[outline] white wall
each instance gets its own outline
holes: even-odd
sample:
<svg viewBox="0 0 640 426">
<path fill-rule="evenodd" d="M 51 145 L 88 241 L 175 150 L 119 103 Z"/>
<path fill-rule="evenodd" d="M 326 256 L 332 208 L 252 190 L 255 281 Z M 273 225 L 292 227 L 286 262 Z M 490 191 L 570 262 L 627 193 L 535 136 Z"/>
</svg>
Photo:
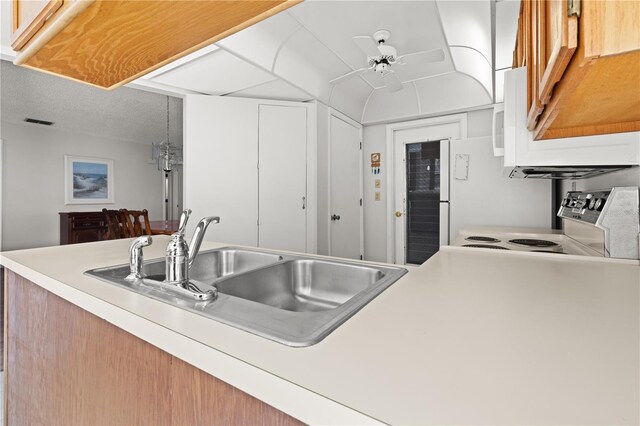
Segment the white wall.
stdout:
<svg viewBox="0 0 640 426">
<path fill-rule="evenodd" d="M 55 245 L 59 244 L 59 211 L 96 211 L 106 208 L 148 209 L 151 219 L 160 219 L 162 215 L 162 175 L 153 164 L 148 164 L 151 149 L 149 145 L 63 131 L 31 124 L 18 124 L 2 122 L 1 137 L 4 142 L 2 207 L 2 249 L 8 250 Z M 114 159 L 115 203 L 104 205 L 64 205 L 64 155 L 84 156 Z"/>
<path fill-rule="evenodd" d="M 187 234 L 191 235 L 199 220 L 206 216 L 220 216 L 220 224 L 212 225 L 204 238 L 208 240 L 250 246 L 258 245 L 258 136 L 258 104 L 252 99 L 196 95 L 188 95 L 184 100 L 184 206 L 192 210 L 192 215 L 187 227 Z"/>
<path fill-rule="evenodd" d="M 363 199 L 364 207 L 364 255 L 366 260 L 383 262 L 387 262 L 387 196 L 387 184 L 388 178 L 385 174 L 386 162 L 389 157 L 386 151 L 386 124 L 364 126 L 363 146 L 364 164 L 364 195 Z M 483 110 L 467 112 L 467 133 L 469 138 L 474 137 L 487 136 L 491 135 L 492 117 L 492 108 Z M 374 152 L 381 152 L 381 173 L 376 175 L 371 173 L 370 162 L 370 155 Z M 375 179 L 381 179 L 381 188 L 375 188 Z M 375 201 L 375 194 L 378 190 L 381 196 L 380 201 Z"/>
</svg>

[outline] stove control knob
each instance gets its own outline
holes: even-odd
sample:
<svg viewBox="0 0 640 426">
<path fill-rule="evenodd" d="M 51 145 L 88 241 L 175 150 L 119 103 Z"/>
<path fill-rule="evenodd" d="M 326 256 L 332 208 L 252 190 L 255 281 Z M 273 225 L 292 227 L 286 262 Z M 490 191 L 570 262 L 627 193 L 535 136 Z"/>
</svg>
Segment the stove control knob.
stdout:
<svg viewBox="0 0 640 426">
<path fill-rule="evenodd" d="M 595 208 L 596 202 L 598 199 L 594 197 L 593 199 L 592 197 L 589 203 L 588 208 L 590 210 L 594 210 Z"/>
<path fill-rule="evenodd" d="M 606 201 L 606 199 L 602 198 L 597 198 L 595 202 L 594 208 L 598 211 L 602 211 Z"/>
<path fill-rule="evenodd" d="M 572 203 L 572 198 L 570 197 L 568 197 L 565 199 L 564 206 L 569 207 L 571 207 Z"/>
</svg>

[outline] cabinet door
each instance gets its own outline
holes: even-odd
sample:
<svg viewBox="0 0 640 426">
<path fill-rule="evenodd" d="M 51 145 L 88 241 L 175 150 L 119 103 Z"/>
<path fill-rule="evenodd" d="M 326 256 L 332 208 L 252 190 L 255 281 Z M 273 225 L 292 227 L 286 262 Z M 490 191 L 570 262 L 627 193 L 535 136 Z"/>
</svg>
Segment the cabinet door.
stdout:
<svg viewBox="0 0 640 426">
<path fill-rule="evenodd" d="M 259 203 L 258 207 L 259 221 L 258 243 L 259 247 L 278 249 L 300 252 L 306 252 L 306 237 L 307 225 L 306 220 L 307 174 L 307 109 L 303 107 L 272 105 L 259 105 L 259 177 L 258 181 Z"/>
<path fill-rule="evenodd" d="M 73 232 L 72 244 L 100 241 L 102 238 L 102 233 L 100 229 L 94 229 L 81 229 Z"/>
<path fill-rule="evenodd" d="M 530 89 L 530 96 L 531 100 L 528 121 L 528 128 L 533 131 L 536 126 L 538 117 L 551 97 L 555 84 L 560 80 L 572 57 L 577 47 L 578 39 L 578 19 L 576 15 L 569 16 L 568 0 L 534 0 L 529 3 L 530 15 L 532 22 L 532 36 L 531 43 L 532 53 Z"/>
<path fill-rule="evenodd" d="M 11 46 L 14 50 L 18 51 L 30 40 L 52 15 L 55 12 L 62 6 L 64 0 L 13 0 L 13 32 L 11 40 Z"/>
</svg>

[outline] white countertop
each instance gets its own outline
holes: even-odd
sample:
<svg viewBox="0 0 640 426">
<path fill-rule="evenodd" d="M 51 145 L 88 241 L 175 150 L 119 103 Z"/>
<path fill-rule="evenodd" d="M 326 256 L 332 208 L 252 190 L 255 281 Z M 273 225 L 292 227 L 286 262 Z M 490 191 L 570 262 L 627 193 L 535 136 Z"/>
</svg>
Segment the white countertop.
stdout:
<svg viewBox="0 0 640 426">
<path fill-rule="evenodd" d="M 446 247 L 419 268 L 414 268 L 321 342 L 307 348 L 291 348 L 92 278 L 82 274 L 88 269 L 126 263 L 130 239 L 2 253 L 2 264 L 50 291 L 280 409 L 308 423 L 473 424 L 634 424 L 640 423 L 640 267 L 637 263 L 565 256 Z M 145 258 L 161 257 L 169 237 L 155 236 L 153 245 L 145 249 Z M 202 250 L 222 246 L 204 241 Z"/>
</svg>

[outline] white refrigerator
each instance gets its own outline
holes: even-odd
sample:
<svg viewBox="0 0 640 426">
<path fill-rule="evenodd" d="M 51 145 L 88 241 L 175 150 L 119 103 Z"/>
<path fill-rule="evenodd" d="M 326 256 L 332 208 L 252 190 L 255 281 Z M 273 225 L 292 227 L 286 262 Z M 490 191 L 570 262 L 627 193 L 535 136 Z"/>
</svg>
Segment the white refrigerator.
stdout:
<svg viewBox="0 0 640 426">
<path fill-rule="evenodd" d="M 459 140 L 443 140 L 435 143 L 429 142 L 432 151 L 439 143 L 439 160 L 429 160 L 425 170 L 425 161 L 415 160 L 420 154 L 413 155 L 412 151 L 427 151 L 419 144 L 408 144 L 405 149 L 406 173 L 400 187 L 405 188 L 404 194 L 396 197 L 396 210 L 401 212 L 396 223 L 396 263 L 420 263 L 424 257 L 436 251 L 438 246 L 447 245 L 456 237 L 460 229 L 470 226 L 502 226 L 550 228 L 552 223 L 552 185 L 550 180 L 510 179 L 504 170 L 501 157 L 494 157 L 491 136 Z M 424 183 L 429 179 L 425 174 L 434 173 L 433 164 L 439 174 L 439 183 L 427 188 Z"/>
</svg>

